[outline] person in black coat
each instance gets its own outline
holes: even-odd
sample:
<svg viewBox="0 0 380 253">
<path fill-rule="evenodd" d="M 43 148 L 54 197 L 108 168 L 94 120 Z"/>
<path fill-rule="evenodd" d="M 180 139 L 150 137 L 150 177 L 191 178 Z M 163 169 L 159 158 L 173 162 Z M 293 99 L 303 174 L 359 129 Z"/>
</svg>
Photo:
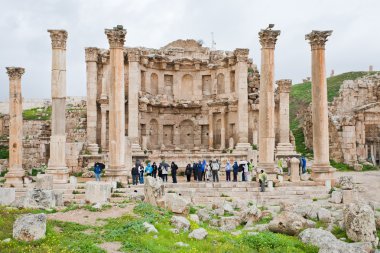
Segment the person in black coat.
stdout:
<svg viewBox="0 0 380 253">
<path fill-rule="evenodd" d="M 188 164 L 187 164 L 185 172 L 185 174 L 187 178 L 187 182 L 190 182 L 191 180 L 192 168 L 190 163 Z"/>
<path fill-rule="evenodd" d="M 140 175 L 139 169 L 135 166 L 136 167 L 133 167 L 131 172 L 132 176 L 133 185 L 137 185 L 138 184 L 138 180 Z"/>
<path fill-rule="evenodd" d="M 155 179 L 157 174 L 158 169 L 156 164 L 154 161 L 152 167 L 153 168 L 152 175 Z"/>
<path fill-rule="evenodd" d="M 192 169 L 193 168 L 194 181 L 197 181 L 198 170 L 197 169 L 197 163 L 195 162 L 194 161 L 193 165 Z"/>
<path fill-rule="evenodd" d="M 177 173 L 178 167 L 173 161 L 171 164 L 171 172 L 173 183 L 177 183 Z"/>
</svg>

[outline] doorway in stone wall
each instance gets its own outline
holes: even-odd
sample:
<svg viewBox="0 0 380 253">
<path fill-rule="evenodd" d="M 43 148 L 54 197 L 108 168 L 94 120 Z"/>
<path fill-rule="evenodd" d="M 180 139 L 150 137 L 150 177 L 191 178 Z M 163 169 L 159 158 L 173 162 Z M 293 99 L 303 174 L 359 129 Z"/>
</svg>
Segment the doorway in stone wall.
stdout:
<svg viewBox="0 0 380 253">
<path fill-rule="evenodd" d="M 192 121 L 190 120 L 185 120 L 180 123 L 180 145 L 182 149 L 193 149 L 194 147 L 194 125 Z"/>
</svg>

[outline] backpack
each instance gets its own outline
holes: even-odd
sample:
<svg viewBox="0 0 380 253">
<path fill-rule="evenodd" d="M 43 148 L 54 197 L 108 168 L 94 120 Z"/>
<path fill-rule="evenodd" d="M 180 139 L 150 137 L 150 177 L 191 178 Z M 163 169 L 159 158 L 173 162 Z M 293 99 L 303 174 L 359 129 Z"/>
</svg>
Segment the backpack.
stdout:
<svg viewBox="0 0 380 253">
<path fill-rule="evenodd" d="M 217 163 L 213 163 L 211 167 L 213 171 L 218 171 L 219 169 L 219 164 Z"/>
</svg>

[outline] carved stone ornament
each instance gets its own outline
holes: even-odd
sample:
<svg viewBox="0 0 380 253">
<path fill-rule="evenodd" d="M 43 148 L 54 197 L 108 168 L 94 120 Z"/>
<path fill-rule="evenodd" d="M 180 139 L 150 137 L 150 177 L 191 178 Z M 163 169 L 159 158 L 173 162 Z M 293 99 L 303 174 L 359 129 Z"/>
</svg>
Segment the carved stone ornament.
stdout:
<svg viewBox="0 0 380 253">
<path fill-rule="evenodd" d="M 238 62 L 247 61 L 248 59 L 249 49 L 243 48 L 238 48 L 234 50 L 234 54 L 236 57 L 236 61 Z"/>
<path fill-rule="evenodd" d="M 279 93 L 289 93 L 291 89 L 292 84 L 292 80 L 288 79 L 282 79 L 277 81 L 276 82 L 277 86 L 278 84 L 278 89 Z"/>
<path fill-rule="evenodd" d="M 130 50 L 132 51 L 128 51 L 128 61 L 131 62 L 138 62 L 140 61 L 140 57 L 139 52 L 138 50 Z"/>
<path fill-rule="evenodd" d="M 310 33 L 305 35 L 305 40 L 309 40 L 310 45 L 312 50 L 315 49 L 323 49 L 325 48 L 325 44 L 327 41 L 328 39 L 326 38 L 332 34 L 332 30 L 322 31 L 318 31 L 314 30 Z"/>
<path fill-rule="evenodd" d="M 52 48 L 55 49 L 66 49 L 66 43 L 68 35 L 67 31 L 63 30 L 48 30 L 48 31 L 50 34 L 51 39 L 52 43 Z"/>
<path fill-rule="evenodd" d="M 89 47 L 85 48 L 85 58 L 86 62 L 90 61 L 94 62 L 98 61 L 98 55 L 99 49 L 95 47 Z"/>
<path fill-rule="evenodd" d="M 124 46 L 125 38 L 127 32 L 126 29 L 124 29 L 122 25 L 118 25 L 112 29 L 105 29 L 105 33 L 109 42 L 110 48 L 119 48 Z"/>
<path fill-rule="evenodd" d="M 260 45 L 261 43 L 262 48 L 273 48 L 274 50 L 277 41 L 277 37 L 279 36 L 281 32 L 280 30 L 262 29 L 259 33 Z"/>
<path fill-rule="evenodd" d="M 16 67 L 6 67 L 7 73 L 9 77 L 10 80 L 14 80 L 21 79 L 21 76 L 25 73 L 25 69 L 24 68 Z"/>
</svg>

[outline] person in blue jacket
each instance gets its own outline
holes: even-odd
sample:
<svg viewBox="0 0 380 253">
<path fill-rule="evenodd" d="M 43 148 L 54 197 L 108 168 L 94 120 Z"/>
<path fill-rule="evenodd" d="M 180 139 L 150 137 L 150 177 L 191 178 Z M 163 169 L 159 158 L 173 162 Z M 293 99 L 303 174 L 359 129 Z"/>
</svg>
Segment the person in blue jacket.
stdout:
<svg viewBox="0 0 380 253">
<path fill-rule="evenodd" d="M 147 174 L 147 176 L 152 176 L 153 168 L 149 162 L 145 169 L 145 171 Z"/>
<path fill-rule="evenodd" d="M 237 182 L 237 177 L 239 169 L 239 167 L 236 161 L 235 161 L 233 165 L 233 181 L 236 182 Z"/>
<path fill-rule="evenodd" d="M 94 170 L 96 181 L 100 181 L 101 179 L 101 175 L 102 171 L 104 168 L 105 167 L 104 164 L 97 162 L 95 162 L 94 166 Z"/>
</svg>

